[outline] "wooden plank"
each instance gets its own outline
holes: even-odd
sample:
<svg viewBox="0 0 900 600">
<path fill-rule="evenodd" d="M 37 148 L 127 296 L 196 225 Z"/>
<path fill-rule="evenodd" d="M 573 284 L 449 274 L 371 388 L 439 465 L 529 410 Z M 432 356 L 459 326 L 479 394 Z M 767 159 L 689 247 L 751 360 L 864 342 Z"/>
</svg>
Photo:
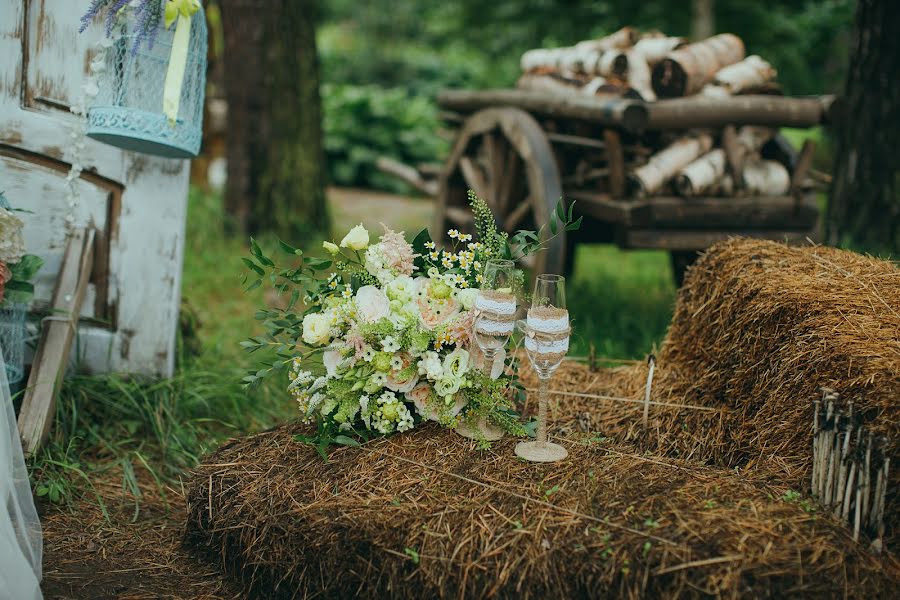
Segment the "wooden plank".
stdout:
<svg viewBox="0 0 900 600">
<path fill-rule="evenodd" d="M 624 154 L 619 133 L 612 129 L 608 128 L 604 130 L 604 139 L 607 149 L 607 159 L 610 172 L 609 177 L 609 190 L 611 195 L 616 198 L 621 198 L 625 196 L 626 175 Z"/>
<path fill-rule="evenodd" d="M 654 197 L 633 206 L 632 225 L 638 227 L 659 228 L 724 229 L 809 229 L 817 222 L 819 212 L 814 197 L 808 195 L 796 200 L 790 196 L 721 198 L 702 198 Z M 644 203 L 649 210 L 643 213 L 638 209 Z M 639 214 L 646 214 L 646 220 L 638 219 Z"/>
<path fill-rule="evenodd" d="M 548 132 L 546 133 L 548 140 L 552 143 L 557 143 L 567 145 L 571 145 L 588 148 L 597 149 L 605 149 L 606 145 L 604 142 L 587 137 L 563 134 L 552 132 Z"/>
<path fill-rule="evenodd" d="M 45 321 L 34 359 L 18 421 L 18 425 L 25 453 L 29 455 L 36 451 L 47 437 L 55 412 L 55 401 L 59 386 L 64 376 L 81 308 L 90 276 L 93 259 L 95 232 L 91 229 L 76 229 L 68 239 L 67 246 L 52 302 L 52 314 Z"/>
<path fill-rule="evenodd" d="M 630 224 L 634 202 L 613 199 L 607 194 L 603 194 L 581 190 L 566 190 L 565 195 L 566 199 L 576 201 L 575 212 L 605 222 L 624 225 Z"/>
<path fill-rule="evenodd" d="M 815 142 L 810 139 L 806 139 L 803 144 L 797 159 L 791 181 L 790 192 L 793 194 L 800 194 L 812 164 L 815 148 Z"/>
<path fill-rule="evenodd" d="M 509 106 L 521 109 L 531 113 L 554 117 L 565 117 L 585 120 L 604 125 L 622 127 L 628 130 L 642 130 L 646 125 L 648 109 L 642 101 L 617 99 L 613 100 L 595 98 L 587 96 L 564 96 L 553 93 L 511 89 L 477 90 L 445 90 L 440 93 L 437 100 L 439 106 L 456 112 L 469 113 L 490 107 Z"/>
<path fill-rule="evenodd" d="M 743 165 L 745 153 L 737 138 L 737 129 L 732 125 L 726 125 L 722 132 L 721 141 L 725 153 L 728 166 L 728 170 L 737 189 L 743 188 Z"/>
<path fill-rule="evenodd" d="M 735 237 L 745 237 L 793 242 L 802 242 L 808 237 L 813 238 L 812 232 L 805 230 L 800 231 L 792 230 L 755 230 L 751 229 L 740 231 L 662 230 L 638 229 L 625 230 L 620 244 L 623 248 L 630 249 L 698 250 L 703 250 L 716 243 Z"/>
<path fill-rule="evenodd" d="M 766 95 L 750 95 L 725 98 L 712 98 L 697 95 L 689 97 L 658 101 L 647 105 L 649 113 L 645 129 L 667 129 L 678 130 L 702 127 L 722 127 L 726 125 L 755 125 L 773 127 L 813 127 L 825 123 L 834 96 L 827 96 L 808 98 L 795 98 Z"/>
</svg>

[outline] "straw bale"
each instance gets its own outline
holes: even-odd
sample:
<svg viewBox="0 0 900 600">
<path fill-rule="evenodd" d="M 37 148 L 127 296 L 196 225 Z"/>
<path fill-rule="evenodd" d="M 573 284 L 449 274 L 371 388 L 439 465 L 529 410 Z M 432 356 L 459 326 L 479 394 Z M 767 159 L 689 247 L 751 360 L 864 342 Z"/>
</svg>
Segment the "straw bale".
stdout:
<svg viewBox="0 0 900 600">
<path fill-rule="evenodd" d="M 290 424 L 269 432 L 235 441 L 211 456 L 198 470 L 189 494 L 188 542 L 206 549 L 241 579 L 248 593 L 261 597 L 495 598 L 658 597 L 820 595 L 878 596 L 900 581 L 893 557 L 875 558 L 852 540 L 844 526 L 783 498 L 787 489 L 768 484 L 764 473 L 739 474 L 671 459 L 644 457 L 637 449 L 600 439 L 566 443 L 571 454 L 565 462 L 539 466 L 514 459 L 514 439 L 497 442 L 491 451 L 477 451 L 473 443 L 434 426 L 368 444 L 361 449 L 344 448 L 332 453 L 327 464 L 310 448 L 293 441 L 292 434 L 307 430 Z"/>
<path fill-rule="evenodd" d="M 791 248 L 771 242 L 735 240 L 713 247 L 689 272 L 656 367 L 648 432 L 641 426 L 647 365 L 639 364 L 594 372 L 574 362 L 563 363 L 551 389 L 600 397 L 553 395 L 551 436 L 568 447 L 570 458 L 560 463 L 536 466 L 513 458 L 514 440 L 503 440 L 488 451 L 477 451 L 473 443 L 433 426 L 332 453 L 327 463 L 292 436 L 309 430 L 294 424 L 228 443 L 198 466 L 188 490 L 187 542 L 213 556 L 241 579 L 247 592 L 264 597 L 545 597 L 889 596 L 900 580 L 892 534 L 897 528 L 896 468 L 888 501 L 887 552 L 878 557 L 808 498 L 812 403 L 824 384 L 853 400 L 864 425 L 889 440 L 888 454 L 896 455 L 900 365 L 900 271 L 890 263 L 828 248 Z M 530 397 L 523 412 L 536 412 Z"/>
</svg>

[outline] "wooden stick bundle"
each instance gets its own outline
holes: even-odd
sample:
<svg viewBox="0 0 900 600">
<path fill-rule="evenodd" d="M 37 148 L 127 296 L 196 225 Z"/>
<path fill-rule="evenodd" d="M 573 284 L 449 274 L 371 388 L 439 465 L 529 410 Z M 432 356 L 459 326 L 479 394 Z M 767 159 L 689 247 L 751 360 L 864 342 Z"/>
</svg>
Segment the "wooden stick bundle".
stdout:
<svg viewBox="0 0 900 600">
<path fill-rule="evenodd" d="M 827 388 L 822 388 L 823 398 L 814 400 L 812 431 L 813 456 L 810 488 L 814 497 L 837 517 L 845 522 L 852 529 L 854 539 L 858 540 L 861 531 L 865 530 L 877 537 L 872 545 L 875 550 L 880 550 L 884 533 L 884 514 L 888 483 L 890 457 L 885 454 L 886 440 L 881 440 L 879 444 L 874 443 L 872 434 L 862 425 L 854 425 L 853 402 L 848 402 L 845 414 L 838 404 L 840 396 Z M 874 478 L 874 493 L 870 492 Z"/>
</svg>

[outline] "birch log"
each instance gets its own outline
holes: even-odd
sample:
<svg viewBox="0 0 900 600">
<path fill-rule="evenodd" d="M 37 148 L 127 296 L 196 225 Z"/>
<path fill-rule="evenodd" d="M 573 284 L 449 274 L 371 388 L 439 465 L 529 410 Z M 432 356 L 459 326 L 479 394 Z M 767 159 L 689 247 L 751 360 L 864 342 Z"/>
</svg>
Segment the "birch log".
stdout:
<svg viewBox="0 0 900 600">
<path fill-rule="evenodd" d="M 654 67 L 652 75 L 653 88 L 657 96 L 661 98 L 679 97 L 694 94 L 700 91 L 706 83 L 712 81 L 718 71 L 727 66 L 740 61 L 745 57 L 745 49 L 742 40 L 733 34 L 720 34 L 699 42 L 687 45 L 671 52 Z"/>
<path fill-rule="evenodd" d="M 633 50 L 627 50 L 624 55 L 626 60 L 626 76 L 629 86 L 638 92 L 645 101 L 656 101 L 656 96 L 651 85 L 651 69 L 643 55 Z"/>
<path fill-rule="evenodd" d="M 715 85 L 725 88 L 729 94 L 738 94 L 745 90 L 759 87 L 777 77 L 777 72 L 772 65 L 757 55 L 752 55 L 739 62 L 725 67 L 716 72 L 713 82 Z"/>
<path fill-rule="evenodd" d="M 753 196 L 779 196 L 787 194 L 790 186 L 790 176 L 787 170 L 781 163 L 770 160 L 753 160 L 745 163 L 742 178 L 746 194 Z"/>
<path fill-rule="evenodd" d="M 626 26 L 615 32 L 602 38 L 594 40 L 588 40 L 580 42 L 575 46 L 576 48 L 593 50 L 603 52 L 611 50 L 628 48 L 634 45 L 638 38 L 638 33 L 636 29 L 630 26 Z"/>
<path fill-rule="evenodd" d="M 650 157 L 648 163 L 640 167 L 633 172 L 629 179 L 633 192 L 640 197 L 651 195 L 658 191 L 664 184 L 701 155 L 709 151 L 712 146 L 712 137 L 706 134 L 696 136 L 680 138 L 658 153 Z"/>
<path fill-rule="evenodd" d="M 680 37 L 657 37 L 645 37 L 636 42 L 633 49 L 637 54 L 641 55 L 651 68 L 660 62 L 671 52 L 682 46 L 686 43 L 685 39 Z"/>
<path fill-rule="evenodd" d="M 725 175 L 727 161 L 724 149 L 714 149 L 691 163 L 678 174 L 675 180 L 675 187 L 678 194 L 684 197 L 691 197 L 706 194 L 717 185 L 718 181 Z"/>
</svg>

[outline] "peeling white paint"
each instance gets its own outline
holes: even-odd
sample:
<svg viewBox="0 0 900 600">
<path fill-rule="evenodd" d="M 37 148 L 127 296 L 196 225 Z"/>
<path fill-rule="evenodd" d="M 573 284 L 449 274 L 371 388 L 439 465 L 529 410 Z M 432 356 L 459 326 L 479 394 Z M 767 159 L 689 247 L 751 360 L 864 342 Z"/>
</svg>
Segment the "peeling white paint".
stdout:
<svg viewBox="0 0 900 600">
<path fill-rule="evenodd" d="M 161 376 L 172 374 L 179 305 L 188 177 L 187 162 L 137 155 L 89 140 L 81 158 L 87 173 L 92 171 L 107 181 L 99 182 L 85 177 L 79 182 L 80 200 L 75 216 L 76 224 L 93 223 L 109 242 L 107 291 L 104 304 L 97 308 L 98 286 L 90 285 L 84 309 L 73 359 L 86 372 L 120 371 Z M 14 204 L 35 211 L 24 215 L 26 240 L 31 251 L 44 257 L 47 263 L 38 280 L 34 308 L 39 310 L 49 304 L 53 283 L 62 259 L 68 203 L 65 194 L 65 164 L 61 170 L 42 157 L 63 161 L 71 159 L 69 127 L 74 116 L 51 102 L 69 103 L 79 95 L 88 53 L 102 36 L 102 25 L 96 24 L 80 36 L 77 31 L 85 4 L 68 0 L 31 0 L 26 11 L 24 0 L 0 0 L 0 188 Z M 122 189 L 120 211 L 113 210 L 110 189 Z M 23 55 L 22 31 L 27 31 L 28 43 Z M 116 323 L 97 323 L 97 319 Z"/>
</svg>

